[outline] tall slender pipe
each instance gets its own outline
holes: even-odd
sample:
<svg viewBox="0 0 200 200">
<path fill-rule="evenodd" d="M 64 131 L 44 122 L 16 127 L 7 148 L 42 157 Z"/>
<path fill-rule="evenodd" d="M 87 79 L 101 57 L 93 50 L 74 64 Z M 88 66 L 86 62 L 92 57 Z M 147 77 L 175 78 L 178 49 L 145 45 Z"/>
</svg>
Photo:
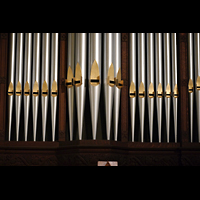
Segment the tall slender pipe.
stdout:
<svg viewBox="0 0 200 200">
<path fill-rule="evenodd" d="M 170 33 L 164 33 L 164 82 L 165 100 L 165 104 L 166 122 L 167 140 L 168 144 L 169 142 L 170 124 L 170 112 L 171 94 L 171 80 L 170 63 Z"/>
<path fill-rule="evenodd" d="M 71 79 L 71 82 L 74 75 L 75 63 L 74 65 L 75 57 L 75 33 L 68 33 L 68 53 L 67 68 L 68 66 L 67 74 L 67 78 Z M 74 88 L 71 83 L 71 86 L 67 87 L 68 99 L 68 107 L 69 119 L 69 123 L 70 141 L 74 140 L 73 139 L 73 132 L 74 114 Z"/>
<path fill-rule="evenodd" d="M 156 52 L 156 78 L 157 96 L 156 100 L 157 104 L 157 112 L 158 126 L 158 130 L 159 142 L 161 142 L 161 134 L 162 116 L 162 103 L 163 91 L 162 86 L 163 88 L 162 70 L 162 33 L 155 33 Z"/>
<path fill-rule="evenodd" d="M 154 53 L 154 34 L 152 33 L 147 33 L 147 79 L 148 97 L 148 102 L 149 120 L 149 124 L 150 138 L 150 142 L 154 141 L 153 140 L 153 124 L 154 106 L 154 95 L 155 97 L 154 88 Z"/>
<path fill-rule="evenodd" d="M 42 47 L 42 73 L 41 82 L 42 82 L 41 86 L 42 110 L 42 123 L 43 141 L 45 141 L 46 133 L 46 128 L 47 116 L 48 108 L 49 84 L 49 70 L 50 52 L 50 33 L 43 33 L 43 39 L 42 37 L 43 42 Z"/>
<path fill-rule="evenodd" d="M 114 40 L 113 45 L 114 43 L 113 56 L 114 73 L 114 77 L 117 77 L 117 73 L 121 73 L 121 33 L 114 33 Z M 121 89 L 119 89 L 116 85 L 114 88 L 114 140 L 117 141 L 118 131 L 119 116 L 120 100 Z"/>
<path fill-rule="evenodd" d="M 10 36 L 10 40 L 9 57 L 9 63 L 8 80 L 9 85 L 8 90 L 8 109 L 9 125 L 8 130 L 9 132 L 8 137 L 8 141 L 12 140 L 11 139 L 11 130 L 12 118 L 13 108 L 14 94 L 15 82 L 14 84 L 15 70 L 15 57 L 16 39 L 16 33 L 11 33 Z"/>
<path fill-rule="evenodd" d="M 89 60 L 88 73 L 88 77 L 90 77 L 89 82 L 89 86 L 90 104 L 91 112 L 92 126 L 93 140 L 96 140 L 97 124 L 99 107 L 99 103 L 101 86 L 101 48 L 102 34 L 100 33 L 90 33 L 89 36 Z"/>
<path fill-rule="evenodd" d="M 82 140 L 82 136 L 83 120 L 85 104 L 85 99 L 86 85 L 85 87 L 86 81 L 86 64 L 87 56 L 86 58 L 87 46 L 87 33 L 76 33 L 76 53 L 75 60 L 76 68 L 75 77 L 76 95 L 77 112 L 78 122 L 78 126 L 79 140 Z"/>
<path fill-rule="evenodd" d="M 23 67 L 23 55 L 24 37 L 24 33 L 17 33 L 17 48 L 16 65 L 16 80 L 15 78 L 16 89 L 15 93 L 16 95 L 15 99 L 16 107 L 16 141 L 20 140 L 19 139 L 19 135 L 20 117 L 21 110 L 22 92 L 22 87 Z"/>
<path fill-rule="evenodd" d="M 145 33 L 138 33 L 138 83 L 139 89 L 138 87 L 139 95 L 139 112 L 140 120 L 141 138 L 141 142 L 144 142 L 144 125 L 145 107 L 145 87 L 146 83 L 145 78 Z"/>
<path fill-rule="evenodd" d="M 52 141 L 55 141 L 55 132 L 56 122 L 57 104 L 58 86 L 58 63 L 59 39 L 59 33 L 52 33 L 52 37 L 51 58 L 51 94 L 51 110 L 52 128 Z"/>
<path fill-rule="evenodd" d="M 33 53 L 33 63 L 32 80 L 32 103 L 33 121 L 33 140 L 36 141 L 37 122 L 38 115 L 39 97 L 40 79 L 40 53 L 41 37 L 41 33 L 34 33 Z"/>
<path fill-rule="evenodd" d="M 30 98 L 31 90 L 30 92 L 31 84 L 31 76 L 32 58 L 32 33 L 26 33 L 25 36 L 25 55 L 24 72 L 24 127 L 25 141 L 27 141 L 28 125 L 29 118 L 30 102 Z"/>
<path fill-rule="evenodd" d="M 113 86 L 115 86 L 111 83 L 114 82 L 114 75 L 113 62 L 113 58 L 112 54 L 113 50 L 113 33 L 104 33 L 104 75 L 103 77 L 104 81 L 104 86 L 105 104 L 106 122 L 106 126 L 107 140 L 111 140 L 110 139 L 111 121 L 112 115 L 113 95 Z"/>
<path fill-rule="evenodd" d="M 130 105 L 131 111 L 130 109 L 131 117 L 131 122 L 132 138 L 132 142 L 134 142 L 135 130 L 135 121 L 136 103 L 136 69 L 136 33 L 130 33 L 130 88 L 129 92 L 130 100 Z"/>
<path fill-rule="evenodd" d="M 194 96 L 194 92 L 193 92 L 194 90 L 193 85 L 194 85 L 193 68 L 194 67 L 193 64 L 193 33 L 188 33 L 188 57 L 189 73 L 189 81 L 188 86 L 189 96 L 190 112 L 190 130 L 191 142 L 193 142 L 193 110 Z"/>
<path fill-rule="evenodd" d="M 177 70 L 177 42 L 176 33 L 172 33 L 171 38 L 172 36 L 172 79 L 173 95 L 173 106 L 174 122 L 174 127 L 175 139 L 175 143 L 177 143 L 177 119 L 178 113 L 177 115 L 178 111 L 177 113 L 178 107 L 178 95 L 179 97 L 178 87 Z"/>
</svg>

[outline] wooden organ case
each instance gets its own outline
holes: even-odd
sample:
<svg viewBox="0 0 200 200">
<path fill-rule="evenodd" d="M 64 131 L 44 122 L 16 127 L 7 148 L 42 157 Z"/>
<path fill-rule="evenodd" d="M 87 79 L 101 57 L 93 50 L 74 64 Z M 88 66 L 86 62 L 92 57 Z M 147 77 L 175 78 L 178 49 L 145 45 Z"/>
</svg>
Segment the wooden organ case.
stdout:
<svg viewBox="0 0 200 200">
<path fill-rule="evenodd" d="M 83 132 L 83 139 L 79 140 L 77 134 L 71 142 L 69 139 L 69 132 L 67 106 L 67 90 L 65 84 L 65 80 L 67 76 L 67 67 L 68 33 L 59 33 L 59 62 L 58 81 L 57 120 L 55 141 L 46 140 L 44 143 L 41 138 L 37 141 L 33 141 L 32 137 L 25 141 L 23 137 L 17 141 L 14 140 L 8 141 L 8 97 L 7 92 L 9 84 L 8 81 L 9 40 L 10 33 L 0 33 L 0 105 L 1 109 L 0 116 L 0 165 L 53 165 L 82 166 L 80 165 L 91 166 L 96 166 L 99 161 L 118 161 L 118 166 L 155 166 L 162 165 L 178 166 L 187 165 L 200 165 L 200 143 L 196 140 L 191 143 L 190 138 L 189 106 L 188 83 L 189 78 L 188 71 L 188 33 L 177 33 L 177 49 L 178 81 L 179 96 L 178 101 L 178 113 L 177 130 L 178 138 L 176 143 L 172 140 L 169 142 L 162 138 L 162 143 L 158 143 L 158 138 L 150 142 L 147 136 L 144 142 L 141 142 L 138 135 L 139 128 L 135 129 L 136 140 L 133 142 L 131 141 L 130 100 L 129 95 L 130 79 L 129 75 L 130 57 L 130 37 L 129 33 L 121 33 L 121 78 L 123 81 L 123 87 L 121 90 L 121 101 L 119 123 L 118 140 L 114 142 L 113 135 L 109 141 L 103 133 L 101 137 L 94 140 L 90 137 L 84 137 L 88 134 Z M 194 132 L 198 132 L 197 131 L 194 124 Z M 136 107 L 136 116 L 138 111 Z"/>
</svg>

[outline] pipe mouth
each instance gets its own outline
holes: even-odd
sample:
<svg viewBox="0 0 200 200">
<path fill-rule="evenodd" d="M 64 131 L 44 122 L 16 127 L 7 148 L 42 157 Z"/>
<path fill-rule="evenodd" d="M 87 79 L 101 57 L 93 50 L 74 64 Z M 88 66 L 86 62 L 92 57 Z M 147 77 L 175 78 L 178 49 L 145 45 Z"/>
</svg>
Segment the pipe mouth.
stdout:
<svg viewBox="0 0 200 200">
<path fill-rule="evenodd" d="M 57 82 L 54 80 L 52 84 L 51 96 L 54 97 L 56 97 L 58 94 L 57 86 Z"/>
<path fill-rule="evenodd" d="M 140 98 L 144 98 L 145 96 L 145 88 L 143 82 L 141 82 L 139 88 L 139 96 Z"/>
<path fill-rule="evenodd" d="M 13 83 L 11 81 L 8 88 L 8 95 L 11 96 L 14 94 Z"/>
<path fill-rule="evenodd" d="M 44 80 L 42 88 L 41 95 L 44 97 L 48 96 L 48 86 L 46 81 Z"/>
<path fill-rule="evenodd" d="M 100 84 L 100 79 L 99 68 L 97 63 L 95 59 L 94 61 L 91 68 L 90 79 L 90 83 L 92 86 L 96 86 Z"/>
<path fill-rule="evenodd" d="M 16 87 L 16 93 L 15 91 L 16 96 L 21 96 L 22 94 L 21 84 L 19 80 Z"/>
</svg>

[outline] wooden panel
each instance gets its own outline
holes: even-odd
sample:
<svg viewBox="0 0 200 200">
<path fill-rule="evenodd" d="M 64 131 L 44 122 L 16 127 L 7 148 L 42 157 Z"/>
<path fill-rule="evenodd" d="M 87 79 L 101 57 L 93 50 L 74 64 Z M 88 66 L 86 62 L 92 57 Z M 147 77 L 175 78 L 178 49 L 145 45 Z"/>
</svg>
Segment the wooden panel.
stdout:
<svg viewBox="0 0 200 200">
<path fill-rule="evenodd" d="M 7 53 L 8 47 L 8 33 L 0 33 L 0 105 L 1 109 L 0 114 L 0 141 L 4 141 L 5 140 L 6 124 L 6 103 L 6 94 L 7 86 L 6 88 L 7 82 L 7 59 L 8 51 Z"/>
<path fill-rule="evenodd" d="M 60 33 L 60 65 L 59 84 L 59 139 L 57 140 L 61 141 L 65 141 L 66 127 L 66 93 L 65 80 L 66 76 L 67 60 L 67 33 Z"/>
<path fill-rule="evenodd" d="M 121 141 L 124 142 L 128 141 L 128 104 L 128 87 L 129 83 L 128 78 L 128 48 L 129 34 L 127 33 L 122 33 L 122 46 L 121 44 L 122 52 L 122 59 L 121 57 L 122 65 L 121 69 L 122 75 L 122 80 L 124 80 L 124 86 L 121 90 Z"/>
</svg>

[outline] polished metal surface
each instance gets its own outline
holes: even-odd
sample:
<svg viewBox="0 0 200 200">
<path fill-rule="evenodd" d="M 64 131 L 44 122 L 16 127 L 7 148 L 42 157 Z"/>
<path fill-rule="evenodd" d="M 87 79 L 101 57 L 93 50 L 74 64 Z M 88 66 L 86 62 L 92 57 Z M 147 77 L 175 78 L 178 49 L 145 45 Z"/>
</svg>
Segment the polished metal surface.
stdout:
<svg viewBox="0 0 200 200">
<path fill-rule="evenodd" d="M 121 69 L 121 33 L 114 33 L 113 50 L 113 57 L 114 73 L 114 77 L 118 77 L 117 76 L 118 71 Z M 117 141 L 118 131 L 119 117 L 120 99 L 121 90 L 116 86 L 114 88 L 114 105 L 113 109 L 114 109 L 113 115 L 114 119 L 114 140 Z"/>
<path fill-rule="evenodd" d="M 100 84 L 94 86 L 90 84 L 90 80 L 88 80 L 89 89 L 90 103 L 91 116 L 92 124 L 92 130 L 93 140 L 96 140 L 97 124 L 99 108 L 99 104 L 101 87 L 101 52 L 102 34 L 100 33 L 89 33 L 89 52 L 88 77 L 90 77 L 91 73 L 91 69 L 94 62 L 98 65 L 99 72 L 99 76 Z"/>
<path fill-rule="evenodd" d="M 74 87 L 72 86 L 71 88 L 67 88 L 68 101 L 68 105 L 69 123 L 70 141 L 74 140 L 73 139 L 73 133 L 74 115 Z M 69 66 L 70 67 L 73 74 L 74 77 L 75 67 L 75 62 L 74 64 L 75 58 L 75 33 L 68 33 L 68 54 L 67 67 L 69 70 Z M 67 71 L 68 73 L 68 70 Z"/>
<path fill-rule="evenodd" d="M 14 93 L 14 89 L 15 81 L 14 83 L 15 75 L 15 57 L 16 41 L 16 33 L 11 33 L 10 35 L 10 39 L 9 56 L 8 77 L 8 81 L 9 85 L 11 82 L 13 85 L 13 94 L 10 96 L 8 96 L 8 119 L 9 117 L 8 126 L 8 141 L 12 140 L 11 139 L 11 131 L 12 117 L 13 109 Z"/>
<path fill-rule="evenodd" d="M 75 88 L 76 92 L 76 100 L 77 110 L 78 126 L 79 140 L 82 140 L 83 119 L 84 114 L 85 102 L 86 84 L 85 86 L 86 76 L 86 70 L 87 70 L 86 66 L 87 56 L 86 58 L 87 48 L 87 33 L 76 33 L 76 50 L 75 61 L 75 65 L 79 64 L 81 69 L 82 77 L 82 84 L 79 86 Z"/>
<path fill-rule="evenodd" d="M 16 61 L 16 66 L 15 81 L 15 85 L 19 84 L 19 82 L 22 86 L 23 69 L 23 53 L 24 37 L 24 33 L 17 33 L 17 44 Z M 21 109 L 22 95 L 18 95 L 15 93 L 16 94 L 15 99 L 16 107 L 16 141 L 20 140 L 19 139 L 19 131 L 20 119 Z"/>
<path fill-rule="evenodd" d="M 24 69 L 24 93 L 25 91 L 26 93 L 25 88 L 26 83 L 29 84 L 30 89 L 31 87 L 31 76 L 32 58 L 32 33 L 25 33 L 25 52 Z M 30 101 L 30 95 L 31 93 L 29 91 L 29 95 L 24 94 L 24 129 L 25 141 L 27 141 L 28 125 L 29 119 Z"/>
<path fill-rule="evenodd" d="M 170 124 L 170 111 L 171 97 L 169 94 L 168 96 L 166 95 L 168 86 L 170 87 L 171 86 L 171 82 L 170 63 L 170 33 L 164 33 L 164 81 L 165 101 L 165 105 L 166 123 L 167 141 L 169 143 Z"/>
<path fill-rule="evenodd" d="M 132 82 L 135 86 L 136 87 L 136 55 L 136 33 L 130 33 L 130 65 L 130 75 L 129 73 L 130 81 L 130 86 Z M 135 97 L 131 98 L 130 99 L 130 105 L 131 121 L 132 138 L 132 142 L 134 142 L 135 134 L 135 120 L 136 104 L 136 100 L 135 96 L 137 95 L 132 95 Z"/>
<path fill-rule="evenodd" d="M 41 95 L 42 105 L 42 131 L 43 141 L 45 141 L 46 133 L 46 128 L 47 116 L 48 108 L 49 90 L 49 74 L 50 68 L 49 64 L 50 60 L 50 33 L 43 33 L 42 36 L 42 68 L 41 85 L 41 92 L 42 90 L 42 86 L 46 84 L 47 84 L 48 92 L 46 96 Z"/>
<path fill-rule="evenodd" d="M 35 84 L 38 86 L 38 90 L 40 88 L 40 55 L 41 37 L 41 33 L 34 33 L 33 50 L 33 63 L 32 80 L 32 92 Z M 40 92 L 38 91 L 38 95 L 36 95 L 32 94 L 32 103 L 33 121 L 33 141 L 36 141 L 37 123 L 38 115 L 39 97 Z"/>
<path fill-rule="evenodd" d="M 155 33 L 155 37 L 156 59 L 156 91 L 159 87 L 159 83 L 161 87 L 163 87 L 162 70 L 162 33 Z M 161 96 L 157 96 L 156 100 L 157 106 L 157 111 L 158 129 L 158 134 L 159 142 L 161 142 L 161 136 L 162 118 L 162 96 L 160 95 Z"/>
<path fill-rule="evenodd" d="M 154 80 L 154 71 L 155 73 L 154 66 L 154 33 L 147 33 L 147 88 L 150 90 L 147 92 L 154 91 L 155 91 L 154 86 L 155 85 Z M 151 143 L 153 140 L 153 128 L 154 104 L 154 99 L 155 93 L 151 92 L 150 94 L 149 92 L 148 104 L 149 122 L 150 140 Z M 152 96 L 149 95 L 151 94 Z"/>
<path fill-rule="evenodd" d="M 111 123 L 112 115 L 113 99 L 113 96 L 114 88 L 108 85 L 107 81 L 108 71 L 110 67 L 113 63 L 113 55 L 112 57 L 113 49 L 113 33 L 104 33 L 104 57 L 103 78 L 104 88 L 105 102 L 106 124 L 106 128 L 107 140 L 111 140 L 110 139 Z"/>
<path fill-rule="evenodd" d="M 59 33 L 52 33 L 51 50 L 51 77 L 50 84 L 53 89 L 53 84 L 54 84 L 56 88 L 57 85 L 56 91 L 51 91 L 58 94 L 58 66 L 59 58 L 58 54 L 59 50 Z M 52 141 L 55 141 L 55 132 L 56 122 L 57 104 L 57 95 L 53 95 L 52 93 L 51 98 L 51 111 L 52 129 Z"/>
<path fill-rule="evenodd" d="M 177 42 L 176 33 L 172 33 L 171 35 L 172 47 L 172 89 L 173 93 L 176 91 L 174 90 L 178 90 L 177 86 L 178 84 L 178 80 L 177 75 L 178 77 L 177 72 L 178 74 L 177 67 Z M 178 110 L 178 98 L 175 98 L 174 94 L 173 96 L 173 106 L 174 122 L 174 131 L 175 143 L 177 143 L 177 126 Z"/>
</svg>

